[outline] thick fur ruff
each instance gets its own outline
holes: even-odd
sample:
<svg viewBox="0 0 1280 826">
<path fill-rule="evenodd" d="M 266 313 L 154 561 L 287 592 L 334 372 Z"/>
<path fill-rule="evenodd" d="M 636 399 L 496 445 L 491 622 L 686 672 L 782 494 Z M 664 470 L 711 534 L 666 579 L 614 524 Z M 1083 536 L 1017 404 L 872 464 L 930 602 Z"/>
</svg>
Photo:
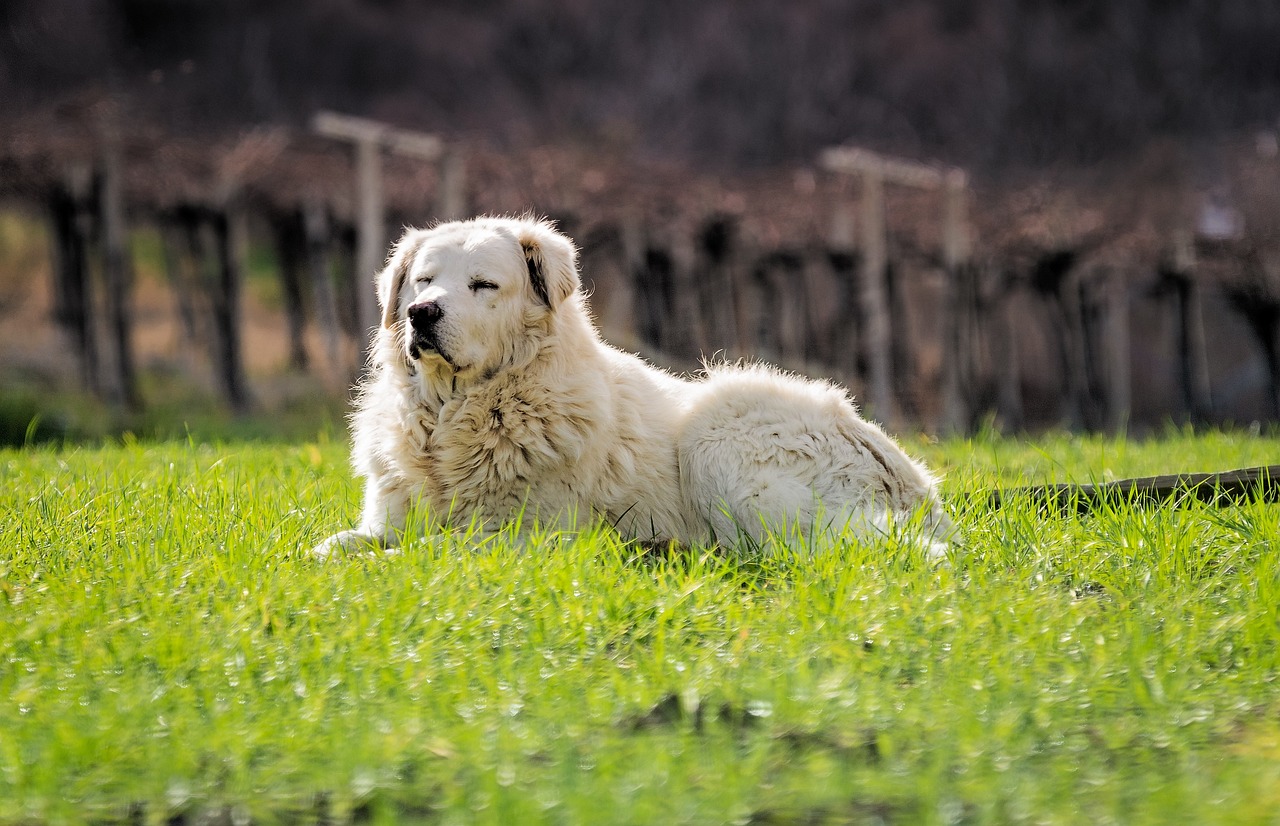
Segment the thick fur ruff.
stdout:
<svg viewBox="0 0 1280 826">
<path fill-rule="evenodd" d="M 844 390 L 759 365 L 713 365 L 695 380 L 678 377 L 603 343 L 584 303 L 573 243 L 547 223 L 532 219 L 481 218 L 406 232 L 376 281 L 384 318 L 373 345 L 371 370 L 352 418 L 354 468 L 367 481 L 361 526 L 332 536 L 314 550 L 322 558 L 340 549 L 396 546 L 402 537 L 410 508 L 420 503 L 436 518 L 463 525 L 477 519 L 490 529 L 515 518 L 568 527 L 599 518 L 630 539 L 731 543 L 745 535 L 758 539 L 768 531 L 883 530 L 895 519 L 920 515 L 927 550 L 936 557 L 946 549 L 942 537 L 950 529 L 930 474 L 877 426 L 861 418 Z"/>
</svg>

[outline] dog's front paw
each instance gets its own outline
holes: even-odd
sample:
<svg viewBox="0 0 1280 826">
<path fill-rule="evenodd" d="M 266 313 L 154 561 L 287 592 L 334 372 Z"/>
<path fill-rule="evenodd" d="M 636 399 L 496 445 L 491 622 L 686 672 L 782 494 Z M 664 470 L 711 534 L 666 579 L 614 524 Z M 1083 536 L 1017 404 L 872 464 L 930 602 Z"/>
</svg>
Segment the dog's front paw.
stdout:
<svg viewBox="0 0 1280 826">
<path fill-rule="evenodd" d="M 925 558 L 928 563 L 937 567 L 950 567 L 950 556 L 951 546 L 949 542 L 933 539 L 924 544 L 924 548 Z"/>
<path fill-rule="evenodd" d="M 337 556 L 346 556 L 363 555 L 370 556 L 383 554 L 387 546 L 384 537 L 356 529 L 339 532 L 329 537 L 312 549 L 310 555 L 318 561 L 325 561 Z"/>
</svg>

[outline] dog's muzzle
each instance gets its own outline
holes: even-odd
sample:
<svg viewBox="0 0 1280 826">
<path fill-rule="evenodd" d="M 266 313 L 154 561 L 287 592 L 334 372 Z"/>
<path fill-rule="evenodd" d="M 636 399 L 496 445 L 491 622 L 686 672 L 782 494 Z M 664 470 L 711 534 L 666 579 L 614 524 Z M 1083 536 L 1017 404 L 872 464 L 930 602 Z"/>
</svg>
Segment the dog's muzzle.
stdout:
<svg viewBox="0 0 1280 826">
<path fill-rule="evenodd" d="M 407 310 L 410 332 L 409 355 L 416 360 L 423 352 L 433 352 L 438 354 L 448 362 L 448 358 L 442 351 L 437 338 L 437 327 L 443 315 L 443 310 L 436 301 L 425 301 L 411 305 Z"/>
</svg>

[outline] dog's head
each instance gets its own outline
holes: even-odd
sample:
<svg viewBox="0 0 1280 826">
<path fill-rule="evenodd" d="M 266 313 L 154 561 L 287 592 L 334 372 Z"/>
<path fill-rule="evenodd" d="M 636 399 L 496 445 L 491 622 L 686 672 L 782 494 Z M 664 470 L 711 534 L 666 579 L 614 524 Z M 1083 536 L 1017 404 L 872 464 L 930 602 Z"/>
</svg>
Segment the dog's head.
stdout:
<svg viewBox="0 0 1280 826">
<path fill-rule="evenodd" d="M 537 333 L 578 289 L 577 251 L 571 241 L 544 221 L 529 219 L 483 218 L 442 224 L 427 230 L 409 230 L 396 245 L 377 282 L 383 325 L 411 363 L 446 364 L 457 374 L 490 375 L 529 356 L 537 344 Z"/>
</svg>

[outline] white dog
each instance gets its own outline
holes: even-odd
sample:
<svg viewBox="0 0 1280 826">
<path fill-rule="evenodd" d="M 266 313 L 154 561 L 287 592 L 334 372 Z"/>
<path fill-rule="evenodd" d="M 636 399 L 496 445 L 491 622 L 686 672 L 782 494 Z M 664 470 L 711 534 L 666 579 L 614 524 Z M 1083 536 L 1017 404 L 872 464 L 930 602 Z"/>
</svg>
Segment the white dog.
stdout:
<svg viewBox="0 0 1280 826">
<path fill-rule="evenodd" d="M 603 343 L 581 296 L 575 245 L 546 222 L 529 219 L 479 218 L 405 232 L 376 281 L 383 319 L 372 348 L 372 367 L 353 415 L 353 464 L 367 482 L 360 528 L 333 535 L 313 551 L 320 558 L 344 550 L 393 547 L 400 541 L 411 506 L 421 501 L 436 517 L 465 525 L 476 519 L 491 528 L 516 517 L 569 527 L 581 518 L 606 520 L 628 539 L 694 542 L 732 541 L 744 535 L 758 539 L 768 531 L 835 529 L 882 530 L 895 518 L 921 511 L 931 556 L 940 556 L 949 526 L 930 474 L 875 425 L 860 418 L 846 393 L 830 384 L 801 379 L 764 366 L 715 366 L 697 381 L 680 378 Z"/>
</svg>

